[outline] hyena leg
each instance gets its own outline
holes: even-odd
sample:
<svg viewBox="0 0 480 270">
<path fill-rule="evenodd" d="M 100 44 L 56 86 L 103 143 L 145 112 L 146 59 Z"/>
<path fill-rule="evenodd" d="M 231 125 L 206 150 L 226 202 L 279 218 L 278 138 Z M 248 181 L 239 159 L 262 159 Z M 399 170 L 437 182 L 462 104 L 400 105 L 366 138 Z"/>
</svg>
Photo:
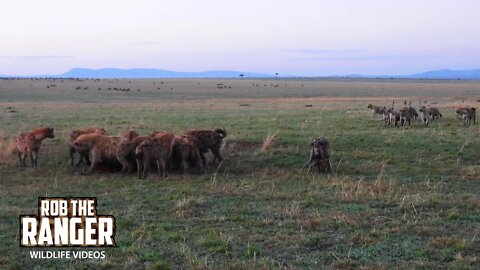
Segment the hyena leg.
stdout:
<svg viewBox="0 0 480 270">
<path fill-rule="evenodd" d="M 122 166 L 121 173 L 130 172 L 131 170 L 129 162 L 127 161 L 125 157 L 121 155 L 117 155 L 117 159 L 121 164 Z"/>
<path fill-rule="evenodd" d="M 182 155 L 181 161 L 182 165 L 181 163 L 182 174 L 185 174 L 187 172 L 188 166 L 188 161 L 189 163 L 188 157 L 184 155 L 183 157 Z"/>
<path fill-rule="evenodd" d="M 143 171 L 142 175 L 143 179 L 146 179 L 149 171 L 150 164 L 150 160 L 143 160 Z"/>
<path fill-rule="evenodd" d="M 100 153 L 94 150 L 93 149 L 91 153 L 92 157 L 92 161 L 90 166 L 86 174 L 91 174 L 93 171 L 95 167 L 100 160 Z"/>
<path fill-rule="evenodd" d="M 167 172 L 167 166 L 166 159 L 162 158 L 161 160 L 162 174 L 165 179 L 168 175 Z"/>
<path fill-rule="evenodd" d="M 142 159 L 141 157 L 137 157 L 136 159 L 137 167 L 137 172 L 139 179 L 142 179 L 143 165 Z"/>
<path fill-rule="evenodd" d="M 39 150 L 33 150 L 32 154 L 33 156 L 34 163 L 34 167 L 37 167 L 38 166 L 37 161 L 38 163 L 38 154 Z"/>
<path fill-rule="evenodd" d="M 19 160 L 20 166 L 23 167 L 22 156 L 22 152 L 19 151 L 17 155 Z"/>
<path fill-rule="evenodd" d="M 73 147 L 69 146 L 69 153 L 71 161 L 71 166 L 74 166 L 74 155 L 76 151 Z"/>
<path fill-rule="evenodd" d="M 220 148 L 214 148 L 213 147 L 212 152 L 214 156 L 214 158 L 212 162 L 213 164 L 217 159 L 220 164 L 223 160 L 223 158 L 220 152 Z"/>
<path fill-rule="evenodd" d="M 35 163 L 33 153 L 34 152 L 30 150 L 28 151 L 28 155 L 30 158 L 31 162 L 31 166 L 34 167 L 35 167 Z"/>
<path fill-rule="evenodd" d="M 327 173 L 331 173 L 332 172 L 332 168 L 330 159 L 327 159 L 325 162 L 326 167 L 326 171 Z"/>
<path fill-rule="evenodd" d="M 207 169 L 207 161 L 204 153 L 200 152 L 200 156 L 202 163 L 203 168 L 204 166 L 205 173 Z"/>
<path fill-rule="evenodd" d="M 22 155 L 22 163 L 24 167 L 27 167 L 26 161 L 27 155 L 28 157 L 28 152 L 24 152 Z"/>
<path fill-rule="evenodd" d="M 161 177 L 163 176 L 162 173 L 163 171 L 162 166 L 160 160 L 156 160 L 156 163 L 159 176 Z"/>
</svg>

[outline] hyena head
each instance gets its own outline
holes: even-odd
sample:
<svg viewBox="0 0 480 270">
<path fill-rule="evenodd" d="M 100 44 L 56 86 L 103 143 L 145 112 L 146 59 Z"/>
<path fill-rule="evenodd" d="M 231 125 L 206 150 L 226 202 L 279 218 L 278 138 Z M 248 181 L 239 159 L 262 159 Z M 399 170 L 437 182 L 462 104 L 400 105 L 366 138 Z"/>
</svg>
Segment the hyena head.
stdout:
<svg viewBox="0 0 480 270">
<path fill-rule="evenodd" d="M 53 127 L 49 127 L 47 128 L 47 132 L 46 136 L 49 138 L 55 138 L 54 132 L 54 128 Z"/>
<path fill-rule="evenodd" d="M 426 113 L 427 112 L 427 108 L 424 106 L 423 106 L 418 110 L 421 112 Z"/>
<path fill-rule="evenodd" d="M 316 156 L 320 157 L 322 159 L 328 159 L 330 155 L 330 145 L 328 141 L 324 138 L 316 138 L 312 144 L 311 142 L 311 146 L 315 155 Z"/>
<path fill-rule="evenodd" d="M 223 129 L 218 129 L 220 128 L 216 129 L 215 128 L 215 132 L 219 134 L 222 139 L 226 137 L 227 135 L 226 131 L 223 127 Z"/>
<path fill-rule="evenodd" d="M 122 135 L 122 137 L 129 141 L 130 141 L 135 138 L 140 136 L 139 135 L 134 129 L 129 129 L 125 131 Z"/>
<path fill-rule="evenodd" d="M 97 128 L 95 131 L 95 133 L 99 134 L 106 135 L 108 134 L 107 130 L 104 128 Z"/>
</svg>

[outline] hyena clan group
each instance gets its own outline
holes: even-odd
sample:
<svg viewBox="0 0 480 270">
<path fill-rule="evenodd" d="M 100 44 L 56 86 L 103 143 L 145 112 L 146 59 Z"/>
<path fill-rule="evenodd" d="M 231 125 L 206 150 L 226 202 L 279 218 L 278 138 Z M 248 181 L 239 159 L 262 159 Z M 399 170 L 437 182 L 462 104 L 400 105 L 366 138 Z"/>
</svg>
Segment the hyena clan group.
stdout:
<svg viewBox="0 0 480 270">
<path fill-rule="evenodd" d="M 211 151 L 214 157 L 212 163 L 224 161 L 220 150 L 227 135 L 226 129 L 204 130 L 192 129 L 181 135 L 175 135 L 166 131 L 158 131 L 142 136 L 135 130 L 129 129 L 119 136 L 110 136 L 104 128 L 89 128 L 85 129 L 72 131 L 67 139 L 68 143 L 68 150 L 71 164 L 75 166 L 75 156 L 78 156 L 77 167 L 83 164 L 89 166 L 84 174 L 90 174 L 102 163 L 120 163 L 122 173 L 131 173 L 136 167 L 139 178 L 146 178 L 151 166 L 155 166 L 160 176 L 166 177 L 169 170 L 178 170 L 184 173 L 192 169 L 202 173 L 207 171 L 207 161 L 205 154 Z M 37 166 L 38 155 L 42 141 L 48 138 L 54 138 L 54 129 L 50 127 L 41 127 L 17 136 L 16 141 L 19 162 L 21 166 L 26 166 L 26 157 L 30 156 L 32 166 Z"/>
</svg>

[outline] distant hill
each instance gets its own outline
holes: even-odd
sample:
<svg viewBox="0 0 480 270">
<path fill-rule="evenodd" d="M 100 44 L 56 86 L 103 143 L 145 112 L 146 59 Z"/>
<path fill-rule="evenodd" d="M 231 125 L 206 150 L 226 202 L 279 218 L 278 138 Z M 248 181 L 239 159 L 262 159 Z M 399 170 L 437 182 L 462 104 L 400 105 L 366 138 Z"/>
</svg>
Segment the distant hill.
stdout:
<svg viewBox="0 0 480 270">
<path fill-rule="evenodd" d="M 273 77 L 273 75 L 268 74 L 233 71 L 215 71 L 193 72 L 180 72 L 156 69 L 141 69 L 143 68 L 127 69 L 107 68 L 99 69 L 75 68 L 67 72 L 56 76 L 67 78 L 238 78 L 241 73 L 246 77 L 264 78 L 265 77 Z"/>
<path fill-rule="evenodd" d="M 410 75 L 368 75 L 354 74 L 343 76 L 349 78 L 382 78 L 415 79 L 480 79 L 480 69 L 472 70 L 453 70 L 446 69 L 440 70 L 430 71 L 422 73 Z M 332 76 L 335 77 L 343 77 L 341 76 Z"/>
<path fill-rule="evenodd" d="M 276 76 L 271 74 L 222 70 L 198 72 L 180 72 L 167 70 L 139 68 L 129 69 L 107 68 L 98 69 L 78 68 L 74 68 L 65 73 L 56 75 L 13 76 L 5 75 L 0 75 L 0 78 L 19 77 L 38 77 L 36 78 L 49 77 L 78 78 L 168 78 L 239 78 L 239 74 L 243 74 L 245 78 L 271 78 Z M 359 74 L 324 76 L 311 76 L 314 77 L 345 78 L 372 78 L 423 79 L 461 79 L 480 80 L 480 69 L 468 70 L 453 70 L 445 69 L 431 71 L 410 75 L 363 75 Z M 304 76 L 281 75 L 278 77 L 289 78 L 299 78 Z"/>
<path fill-rule="evenodd" d="M 439 70 L 431 71 L 412 75 L 406 77 L 410 78 L 415 78 L 438 79 L 480 79 L 480 69 L 470 70 L 452 70 L 447 69 L 443 70 Z"/>
</svg>

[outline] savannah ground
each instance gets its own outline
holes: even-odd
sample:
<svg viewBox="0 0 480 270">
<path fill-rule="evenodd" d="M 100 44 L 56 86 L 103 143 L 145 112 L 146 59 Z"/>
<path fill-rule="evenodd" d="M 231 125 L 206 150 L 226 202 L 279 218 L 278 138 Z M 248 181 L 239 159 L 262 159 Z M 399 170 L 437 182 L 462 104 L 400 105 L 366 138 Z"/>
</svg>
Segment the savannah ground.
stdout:
<svg viewBox="0 0 480 270">
<path fill-rule="evenodd" d="M 466 127 L 455 117 L 454 106 L 472 105 L 478 107 L 480 95 L 480 81 L 464 81 L 324 79 L 232 80 L 225 79 L 85 80 L 0 80 L 0 128 L 2 137 L 0 159 L 0 269 L 47 268 L 166 269 L 266 269 L 371 268 L 380 269 L 403 268 L 443 268 L 478 269 L 480 265 L 480 150 L 479 125 Z M 127 175 L 103 171 L 85 177 L 69 164 L 66 141 L 70 130 L 93 126 L 104 127 L 114 136 L 131 127 L 145 134 L 154 130 L 165 130 L 180 134 L 191 128 L 225 128 L 228 134 L 223 152 L 226 158 L 220 166 L 210 166 L 207 174 L 171 175 L 165 180 L 152 173 L 147 181 L 138 180 L 135 174 Z M 116 248 L 104 249 L 108 258 L 101 260 L 30 260 L 27 248 L 19 248 L 19 214 L 36 214 L 38 196 L 80 197 L 93 195 L 98 201 L 98 213 L 115 215 L 117 222 Z M 369 103 L 388 106 L 395 100 L 397 110 L 406 98 L 417 110 L 420 102 L 439 107 L 444 117 L 425 128 L 416 120 L 411 127 L 385 127 L 381 121 L 372 120 L 371 111 L 366 108 Z M 55 126 L 56 138 L 44 141 L 39 158 L 39 168 L 20 168 L 15 156 L 10 155 L 14 135 L 40 125 Z M 318 136 L 329 138 L 333 149 L 333 174 L 307 174 L 304 166 L 311 141 Z M 269 148 L 261 150 L 264 139 L 277 132 Z M 114 91 L 107 88 L 130 89 L 130 92 Z"/>
</svg>

